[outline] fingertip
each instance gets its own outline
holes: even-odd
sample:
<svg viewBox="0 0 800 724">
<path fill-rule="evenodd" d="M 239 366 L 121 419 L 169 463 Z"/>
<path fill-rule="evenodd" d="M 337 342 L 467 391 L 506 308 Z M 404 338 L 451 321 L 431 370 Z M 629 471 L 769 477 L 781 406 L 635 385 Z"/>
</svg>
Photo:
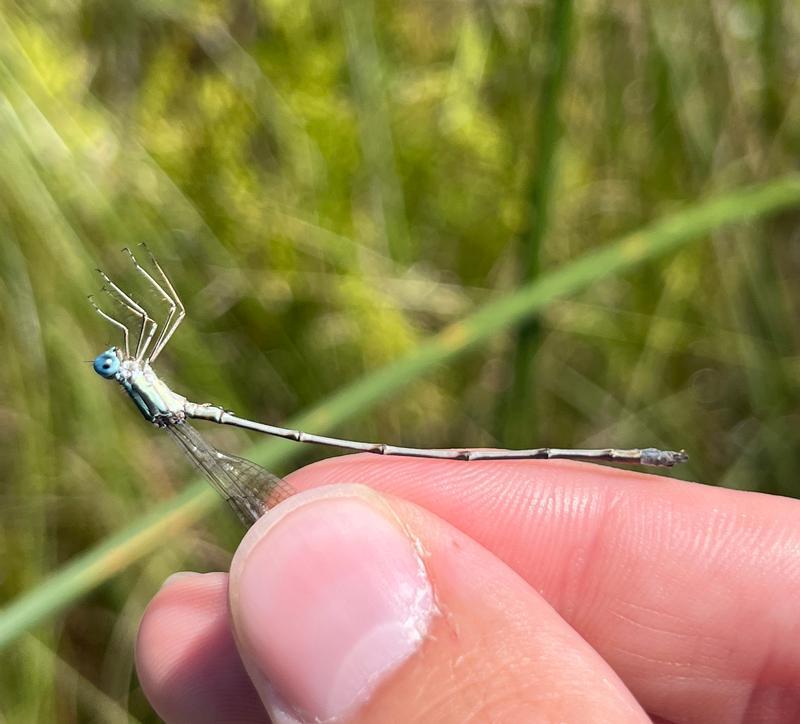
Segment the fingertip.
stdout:
<svg viewBox="0 0 800 724">
<path fill-rule="evenodd" d="M 376 687 L 420 647 L 436 609 L 433 594 L 416 542 L 380 495 L 358 484 L 324 487 L 299 494 L 266 515 L 249 531 L 234 559 L 231 571 L 230 599 L 236 637 L 248 671 L 270 712 L 278 700 L 303 720 L 322 721 L 345 719 L 367 700 Z"/>
<path fill-rule="evenodd" d="M 217 619 L 219 606 L 225 602 L 224 591 L 227 586 L 227 575 L 223 573 L 200 574 L 191 572 L 179 572 L 169 576 L 146 608 L 140 624 L 135 651 L 141 683 L 148 689 L 160 691 L 185 660 L 186 651 L 191 642 L 192 635 L 199 628 L 205 629 Z"/>
<path fill-rule="evenodd" d="M 163 581 L 161 588 L 165 588 L 179 581 L 183 580 L 185 581 L 193 577 L 201 576 L 205 575 L 192 571 L 179 571 L 171 574 Z"/>
<path fill-rule="evenodd" d="M 167 579 L 146 609 L 140 624 L 135 650 L 136 669 L 143 691 L 158 714 L 168 723 L 236 721 L 269 722 L 268 718 L 241 663 L 230 629 L 227 599 L 228 575 L 223 573 L 194 574 L 182 573 Z"/>
<path fill-rule="evenodd" d="M 373 721 L 502 719 L 512 721 L 535 716 L 576 720 L 577 714 L 597 713 L 601 720 L 644 722 L 640 708 L 602 659 L 522 580 L 490 553 L 437 517 L 409 503 L 383 496 L 360 485 L 338 485 L 302 492 L 266 515 L 247 535 L 232 565 L 230 592 L 236 638 L 246 666 L 267 707 L 280 700 L 297 719 L 323 721 L 356 718 Z"/>
</svg>

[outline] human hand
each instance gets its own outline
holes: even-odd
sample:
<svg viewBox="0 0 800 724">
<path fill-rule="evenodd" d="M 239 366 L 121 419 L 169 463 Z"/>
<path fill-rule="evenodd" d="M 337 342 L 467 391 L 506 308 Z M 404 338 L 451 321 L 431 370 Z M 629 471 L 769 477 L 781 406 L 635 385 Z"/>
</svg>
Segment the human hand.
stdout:
<svg viewBox="0 0 800 724">
<path fill-rule="evenodd" d="M 326 460 L 294 473 L 289 480 L 301 492 L 263 517 L 244 537 L 229 572 L 175 577 L 157 593 L 144 615 L 137 645 L 137 666 L 143 689 L 158 713 L 169 723 L 188 722 L 344 721 L 483 721 L 650 722 L 777 722 L 800 722 L 800 500 L 715 488 L 599 466 L 561 461 L 465 462 L 380 458 L 361 454 Z"/>
</svg>

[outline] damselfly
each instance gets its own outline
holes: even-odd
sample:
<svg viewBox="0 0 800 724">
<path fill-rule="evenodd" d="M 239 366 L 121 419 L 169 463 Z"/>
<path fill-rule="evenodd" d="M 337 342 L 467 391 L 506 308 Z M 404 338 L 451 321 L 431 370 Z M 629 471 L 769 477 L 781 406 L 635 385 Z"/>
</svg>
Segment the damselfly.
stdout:
<svg viewBox="0 0 800 724">
<path fill-rule="evenodd" d="M 521 459 L 564 459 L 589 460 L 668 467 L 687 460 L 685 451 L 664 451 L 654 448 L 632 449 L 575 449 L 541 448 L 514 450 L 429 449 L 404 447 L 328 437 L 261 423 L 239 417 L 219 406 L 208 403 L 195 403 L 174 392 L 160 379 L 151 366 L 169 341 L 185 317 L 185 309 L 174 287 L 158 262 L 146 248 L 153 274 L 142 267 L 129 249 L 124 250 L 130 257 L 136 271 L 163 302 L 167 311 L 163 324 L 158 324 L 146 309 L 99 270 L 105 284 L 103 289 L 137 321 L 137 329 L 134 335 L 126 324 L 99 307 L 90 295 L 90 302 L 99 315 L 118 329 L 122 335 L 122 347 L 114 346 L 97 356 L 93 363 L 94 370 L 102 377 L 117 381 L 130 397 L 146 420 L 168 431 L 234 510 L 245 525 L 251 525 L 268 509 L 295 492 L 287 483 L 254 463 L 216 450 L 189 424 L 188 419 L 198 419 L 241 428 L 295 441 L 312 443 L 350 450 L 386 455 L 471 461 Z"/>
</svg>

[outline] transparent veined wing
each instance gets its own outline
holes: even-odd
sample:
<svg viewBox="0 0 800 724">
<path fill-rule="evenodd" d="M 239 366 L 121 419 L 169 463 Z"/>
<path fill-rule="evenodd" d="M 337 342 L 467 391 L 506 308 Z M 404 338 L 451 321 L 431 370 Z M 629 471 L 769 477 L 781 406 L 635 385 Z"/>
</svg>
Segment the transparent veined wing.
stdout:
<svg viewBox="0 0 800 724">
<path fill-rule="evenodd" d="M 245 525 L 249 527 L 269 509 L 296 492 L 288 483 L 251 461 L 221 452 L 212 446 L 186 421 L 178 424 L 166 426 L 167 430 L 197 467 L 206 476 L 213 486 L 228 503 Z"/>
</svg>

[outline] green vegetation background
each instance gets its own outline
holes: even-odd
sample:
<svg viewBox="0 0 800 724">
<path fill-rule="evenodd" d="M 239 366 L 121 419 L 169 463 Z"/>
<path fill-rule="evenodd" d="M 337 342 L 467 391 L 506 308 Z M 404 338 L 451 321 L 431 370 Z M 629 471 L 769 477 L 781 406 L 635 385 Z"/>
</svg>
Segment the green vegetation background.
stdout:
<svg viewBox="0 0 800 724">
<path fill-rule="evenodd" d="M 800 346 L 797 309 L 800 298 L 800 180 L 793 174 L 800 149 L 800 12 L 779 0 L 672 3 L 535 1 L 330 3 L 313 0 L 116 0 L 0 2 L 0 596 L 6 608 L 0 614 L 0 717 L 8 721 L 155 721 L 132 672 L 133 642 L 141 610 L 167 574 L 182 568 L 223 570 L 242 531 L 196 480 L 189 464 L 86 362 L 118 339 L 85 301 L 100 285 L 95 266 L 134 283 L 120 248 L 148 241 L 182 294 L 189 316 L 157 366 L 179 391 L 264 421 L 303 420 L 318 431 L 417 445 L 685 446 L 693 458 L 676 476 L 790 496 L 800 494 Z M 323 453 L 265 444 L 239 432 L 204 428 L 218 446 L 286 470 Z"/>
</svg>

